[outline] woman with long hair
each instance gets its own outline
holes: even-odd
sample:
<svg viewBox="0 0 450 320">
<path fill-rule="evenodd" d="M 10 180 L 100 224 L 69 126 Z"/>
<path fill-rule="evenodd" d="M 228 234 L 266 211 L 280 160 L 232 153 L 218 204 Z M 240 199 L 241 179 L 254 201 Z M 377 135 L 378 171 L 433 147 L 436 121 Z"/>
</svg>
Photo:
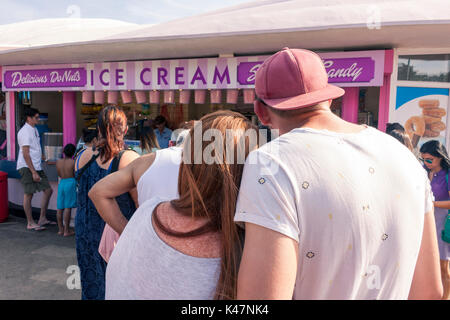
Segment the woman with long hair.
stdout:
<svg viewBox="0 0 450 320">
<path fill-rule="evenodd" d="M 100 240 L 104 229 L 105 223 L 99 215 L 93 203 L 88 197 L 89 191 L 95 183 L 113 171 L 123 168 L 139 156 L 133 151 L 124 151 L 124 137 L 128 129 L 126 116 L 120 108 L 113 106 L 107 106 L 100 112 L 97 123 L 98 133 L 98 141 L 96 146 L 92 148 L 87 148 L 80 152 L 75 162 L 76 177 L 78 181 L 78 199 L 77 214 L 75 220 L 76 247 L 78 263 L 81 275 L 82 295 L 83 300 L 87 299 L 102 300 L 105 294 L 105 278 L 106 264 L 98 252 Z M 123 215 L 129 219 L 135 210 L 135 191 L 117 196 L 117 203 Z"/>
<path fill-rule="evenodd" d="M 159 197 L 148 200 L 141 205 L 124 230 L 109 260 L 106 279 L 106 299 L 235 299 L 237 274 L 243 246 L 243 231 L 233 222 L 238 193 L 245 159 L 250 151 L 258 146 L 256 127 L 241 114 L 229 111 L 219 111 L 205 116 L 191 129 L 183 146 L 183 153 L 178 182 L 179 199 L 169 201 Z"/>
<path fill-rule="evenodd" d="M 140 147 L 142 151 L 142 154 L 146 154 L 154 152 L 160 148 L 156 135 L 152 129 L 149 130 L 141 134 L 140 139 Z"/>
<path fill-rule="evenodd" d="M 407 147 L 410 151 L 414 153 L 414 149 L 410 138 L 406 133 L 406 132 L 399 129 L 394 129 L 389 131 L 386 131 L 386 132 Z"/>
<path fill-rule="evenodd" d="M 440 256 L 441 272 L 444 290 L 443 299 L 447 300 L 450 299 L 450 269 L 449 265 L 450 259 L 450 243 L 443 241 L 441 235 L 444 228 L 445 222 L 450 206 L 450 195 L 449 178 L 450 160 L 446 150 L 442 143 L 436 140 L 432 140 L 423 144 L 420 149 L 423 163 L 424 161 L 424 166 L 428 173 L 433 193 L 435 199 L 434 203 L 435 211 L 434 210 Z"/>
</svg>

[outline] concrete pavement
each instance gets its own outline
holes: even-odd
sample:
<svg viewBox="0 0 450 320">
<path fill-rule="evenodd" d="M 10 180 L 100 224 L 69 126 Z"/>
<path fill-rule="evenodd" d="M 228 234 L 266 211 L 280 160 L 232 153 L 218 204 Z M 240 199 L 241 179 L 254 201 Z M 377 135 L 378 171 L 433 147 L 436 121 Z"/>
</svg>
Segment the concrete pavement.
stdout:
<svg viewBox="0 0 450 320">
<path fill-rule="evenodd" d="M 26 219 L 10 215 L 7 221 L 0 224 L 0 300 L 34 300 L 38 299 L 61 300 L 79 300 L 81 296 L 81 290 L 77 289 L 77 282 L 74 278 L 77 271 L 77 263 L 74 237 L 62 237 L 57 234 L 58 226 L 49 226 L 43 231 L 26 231 Z M 69 287 L 67 284 L 69 279 Z"/>
</svg>

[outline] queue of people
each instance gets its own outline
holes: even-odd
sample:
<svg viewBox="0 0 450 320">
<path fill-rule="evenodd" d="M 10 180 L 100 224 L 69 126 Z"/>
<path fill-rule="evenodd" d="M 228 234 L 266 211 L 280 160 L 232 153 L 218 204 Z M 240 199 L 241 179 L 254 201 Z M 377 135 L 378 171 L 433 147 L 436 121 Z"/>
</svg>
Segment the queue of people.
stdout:
<svg viewBox="0 0 450 320">
<path fill-rule="evenodd" d="M 241 114 L 230 111 L 218 111 L 205 116 L 195 123 L 187 123 L 175 146 L 169 148 L 169 132 L 164 119 L 155 119 L 156 130 L 141 139 L 141 147 L 149 152 L 142 156 L 124 149 L 124 137 L 128 129 L 126 116 L 118 107 L 110 106 L 103 109 L 98 118 L 98 135 L 96 144 L 77 153 L 74 163 L 78 199 L 75 232 L 78 262 L 81 272 L 82 299 L 418 299 L 449 299 L 450 269 L 450 243 L 445 241 L 447 212 L 450 208 L 450 189 L 448 185 L 449 158 L 444 147 L 438 141 L 430 141 L 421 146 L 419 162 L 412 152 L 411 142 L 400 126 L 390 125 L 386 134 L 367 126 L 347 122 L 330 112 L 331 101 L 345 94 L 342 89 L 329 84 L 325 69 L 319 56 L 307 50 L 285 48 L 266 60 L 256 74 L 254 111 L 263 125 L 279 131 L 279 137 L 266 144 L 258 140 L 257 128 Z M 107 251 L 98 250 L 108 228 L 117 235 Z"/>
</svg>

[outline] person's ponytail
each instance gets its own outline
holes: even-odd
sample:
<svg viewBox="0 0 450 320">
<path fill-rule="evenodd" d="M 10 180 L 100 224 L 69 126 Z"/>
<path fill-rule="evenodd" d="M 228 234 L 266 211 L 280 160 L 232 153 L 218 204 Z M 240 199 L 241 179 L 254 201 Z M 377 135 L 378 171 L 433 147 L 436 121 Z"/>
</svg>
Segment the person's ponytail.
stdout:
<svg viewBox="0 0 450 320">
<path fill-rule="evenodd" d="M 113 106 L 106 106 L 100 113 L 98 117 L 97 128 L 98 126 L 98 142 L 97 147 L 100 151 L 100 155 L 103 164 L 118 155 L 120 151 L 124 148 L 124 137 L 126 133 L 127 125 L 127 119 L 125 114 L 119 107 Z"/>
</svg>

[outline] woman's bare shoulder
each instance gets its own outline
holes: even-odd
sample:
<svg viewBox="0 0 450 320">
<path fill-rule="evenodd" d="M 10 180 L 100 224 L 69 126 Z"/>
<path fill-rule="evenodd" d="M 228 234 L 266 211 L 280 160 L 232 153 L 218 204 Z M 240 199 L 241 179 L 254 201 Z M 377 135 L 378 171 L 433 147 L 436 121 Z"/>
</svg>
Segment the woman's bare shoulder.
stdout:
<svg viewBox="0 0 450 320">
<path fill-rule="evenodd" d="M 75 158 L 75 163 L 79 162 L 78 163 L 78 169 L 82 168 L 92 157 L 93 155 L 99 153 L 91 148 L 87 148 Z"/>
<path fill-rule="evenodd" d="M 139 157 L 133 161 L 130 165 L 131 168 L 133 172 L 133 177 L 137 184 L 137 182 L 148 168 L 152 165 L 155 159 L 156 155 L 155 153 L 151 153 Z"/>
<path fill-rule="evenodd" d="M 122 155 L 121 158 L 119 168 L 125 167 L 126 166 L 135 160 L 140 157 L 138 153 L 132 150 L 125 150 Z"/>
</svg>

